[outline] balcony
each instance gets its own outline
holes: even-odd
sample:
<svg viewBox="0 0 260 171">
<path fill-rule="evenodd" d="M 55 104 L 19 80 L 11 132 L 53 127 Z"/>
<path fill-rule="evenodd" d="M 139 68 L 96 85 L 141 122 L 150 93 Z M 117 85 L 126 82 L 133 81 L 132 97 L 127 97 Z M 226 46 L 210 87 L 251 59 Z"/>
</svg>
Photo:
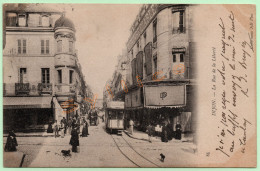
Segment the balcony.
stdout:
<svg viewBox="0 0 260 171">
<path fill-rule="evenodd" d="M 29 95 L 30 89 L 30 84 L 28 83 L 15 83 L 15 94 L 17 95 L 21 94 L 25 94 Z"/>
<path fill-rule="evenodd" d="M 45 94 L 52 94 L 52 84 L 50 83 L 39 83 L 38 86 L 38 90 L 40 94 L 40 95 Z"/>
</svg>

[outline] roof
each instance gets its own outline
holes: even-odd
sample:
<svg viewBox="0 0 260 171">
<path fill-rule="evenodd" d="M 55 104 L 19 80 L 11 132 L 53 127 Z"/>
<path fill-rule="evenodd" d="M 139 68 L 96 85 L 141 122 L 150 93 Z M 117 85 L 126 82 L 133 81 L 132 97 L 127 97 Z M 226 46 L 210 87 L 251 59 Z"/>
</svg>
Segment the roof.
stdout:
<svg viewBox="0 0 260 171">
<path fill-rule="evenodd" d="M 33 108 L 51 108 L 51 104 L 52 96 L 48 96 L 34 97 L 19 97 L 15 96 L 17 97 L 4 97 L 3 100 L 3 105 L 4 109 L 10 109 Z"/>
<path fill-rule="evenodd" d="M 73 23 L 70 19 L 66 18 L 65 15 L 63 15 L 57 20 L 56 20 L 54 28 L 61 27 L 68 27 L 72 29 L 73 30 L 75 30 L 75 27 Z"/>
<path fill-rule="evenodd" d="M 19 12 L 23 12 L 40 13 L 61 13 L 61 11 L 51 8 L 50 7 L 51 4 L 41 4 L 37 3 L 31 4 L 33 3 L 28 4 L 30 3 L 24 4 L 26 3 L 21 4 L 13 3 L 11 4 L 4 4 L 3 7 L 5 11 Z"/>
</svg>

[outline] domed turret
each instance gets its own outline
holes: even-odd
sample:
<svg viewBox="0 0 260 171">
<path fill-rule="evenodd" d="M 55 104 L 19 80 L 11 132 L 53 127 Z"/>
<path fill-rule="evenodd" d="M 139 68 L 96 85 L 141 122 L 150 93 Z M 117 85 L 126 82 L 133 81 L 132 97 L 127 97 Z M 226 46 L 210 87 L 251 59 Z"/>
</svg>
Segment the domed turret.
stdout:
<svg viewBox="0 0 260 171">
<path fill-rule="evenodd" d="M 73 23 L 70 19 L 66 18 L 65 15 L 63 15 L 57 20 L 56 20 L 55 24 L 54 29 L 56 29 L 60 27 L 64 27 L 72 29 L 74 31 L 75 31 L 75 27 Z"/>
</svg>

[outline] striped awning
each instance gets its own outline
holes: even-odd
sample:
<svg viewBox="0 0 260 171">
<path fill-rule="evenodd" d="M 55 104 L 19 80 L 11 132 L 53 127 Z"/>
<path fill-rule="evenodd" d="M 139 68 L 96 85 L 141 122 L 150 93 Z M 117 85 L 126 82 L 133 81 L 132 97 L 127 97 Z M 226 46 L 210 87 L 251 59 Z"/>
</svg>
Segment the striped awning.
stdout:
<svg viewBox="0 0 260 171">
<path fill-rule="evenodd" d="M 40 97 L 4 97 L 3 100 L 3 108 L 6 109 L 18 109 L 35 108 L 51 108 L 51 104 L 52 96 L 45 96 L 47 97 L 42 96 Z"/>
</svg>

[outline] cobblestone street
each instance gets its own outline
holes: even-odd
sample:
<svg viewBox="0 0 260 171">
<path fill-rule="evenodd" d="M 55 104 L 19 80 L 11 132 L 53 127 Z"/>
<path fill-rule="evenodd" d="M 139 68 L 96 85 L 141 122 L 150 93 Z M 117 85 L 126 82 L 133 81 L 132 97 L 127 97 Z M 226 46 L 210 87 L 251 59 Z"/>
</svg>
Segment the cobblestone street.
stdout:
<svg viewBox="0 0 260 171">
<path fill-rule="evenodd" d="M 74 153 L 69 157 L 63 157 L 61 154 L 61 150 L 71 150 L 69 143 L 70 136 L 65 136 L 64 138 L 46 137 L 17 137 L 18 143 L 18 151 L 22 152 L 26 155 L 22 167 L 98 167 L 102 166 L 107 167 L 157 167 L 184 166 L 187 161 L 191 163 L 190 159 L 192 158 L 195 162 L 196 155 L 189 151 L 185 151 L 185 149 L 189 149 L 193 144 L 174 140 L 168 143 L 165 143 L 157 141 L 150 143 L 146 141 L 134 139 L 123 133 L 122 137 L 117 135 L 111 135 L 105 132 L 103 123 L 96 126 L 90 126 L 89 131 L 90 135 L 88 137 L 80 138 L 80 142 L 79 153 Z M 160 154 L 163 153 L 166 157 L 164 162 L 160 162 Z M 122 150 L 131 146 L 131 148 L 122 151 L 126 154 L 121 153 L 117 146 Z M 144 162 L 137 158 L 144 158 Z M 113 141 L 113 136 L 117 140 Z M 139 162 L 138 165 L 133 163 Z M 4 137 L 4 142 L 7 140 Z M 128 156 L 132 161 L 127 158 Z M 174 164 L 178 162 L 178 165 Z"/>
</svg>

